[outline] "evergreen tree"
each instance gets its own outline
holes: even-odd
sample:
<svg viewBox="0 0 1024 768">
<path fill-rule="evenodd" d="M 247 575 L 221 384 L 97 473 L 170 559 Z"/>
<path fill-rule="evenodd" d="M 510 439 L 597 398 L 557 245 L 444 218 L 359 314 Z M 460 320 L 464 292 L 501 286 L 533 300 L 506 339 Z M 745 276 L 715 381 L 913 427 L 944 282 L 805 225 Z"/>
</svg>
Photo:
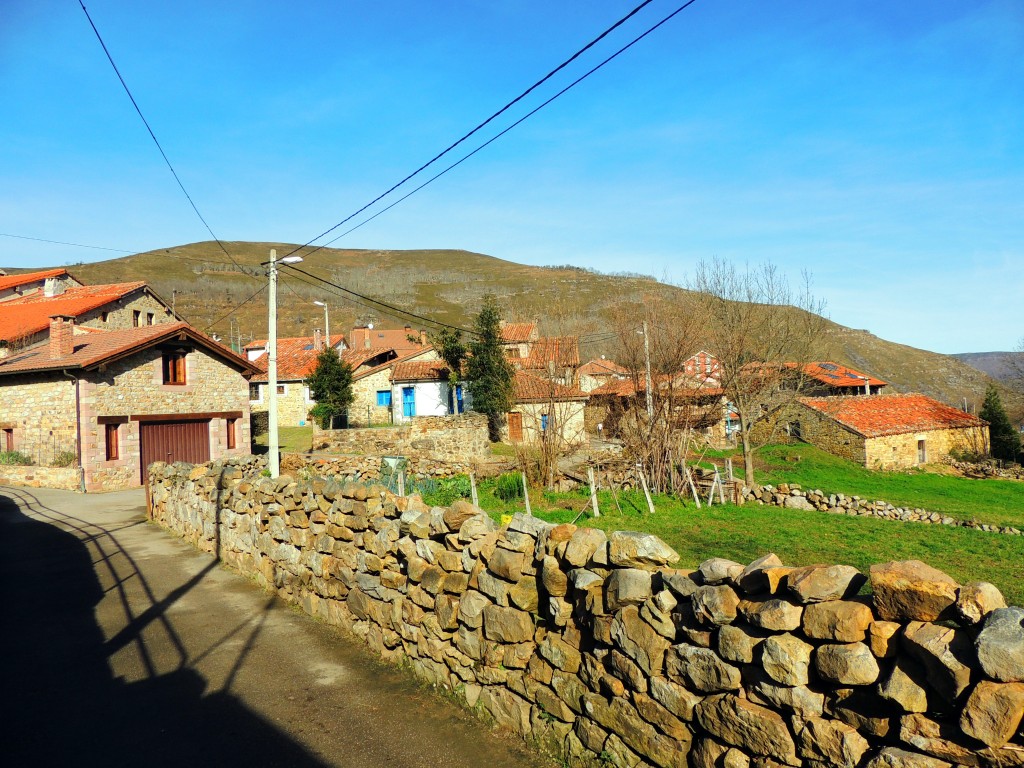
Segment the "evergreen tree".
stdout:
<svg viewBox="0 0 1024 768">
<path fill-rule="evenodd" d="M 979 417 L 989 422 L 991 453 L 994 458 L 1010 461 L 1015 461 L 1021 452 L 1021 443 L 1020 436 L 1010 420 L 1001 401 L 998 391 L 993 385 L 989 385 L 986 391 L 985 399 Z"/>
<path fill-rule="evenodd" d="M 512 408 L 514 389 L 514 369 L 504 353 L 501 343 L 500 315 L 494 295 L 485 295 L 481 311 L 473 324 L 477 337 L 469 343 L 470 356 L 467 362 L 467 376 L 473 410 L 487 415 L 490 440 L 494 442 L 500 441 L 501 418 Z"/>
<path fill-rule="evenodd" d="M 457 407 L 454 401 L 455 393 L 461 377 L 463 365 L 467 355 L 467 348 L 462 339 L 461 331 L 455 329 L 443 328 L 429 338 L 431 343 L 438 354 L 447 365 L 449 369 L 448 381 L 451 401 L 449 405 L 454 413 Z"/>
<path fill-rule="evenodd" d="M 309 416 L 315 419 L 322 428 L 330 428 L 334 416 L 345 414 L 353 400 L 352 385 L 352 370 L 348 363 L 342 362 L 336 349 L 328 347 L 318 354 L 316 367 L 304 383 L 310 388 L 310 396 L 316 403 L 309 412 Z"/>
</svg>

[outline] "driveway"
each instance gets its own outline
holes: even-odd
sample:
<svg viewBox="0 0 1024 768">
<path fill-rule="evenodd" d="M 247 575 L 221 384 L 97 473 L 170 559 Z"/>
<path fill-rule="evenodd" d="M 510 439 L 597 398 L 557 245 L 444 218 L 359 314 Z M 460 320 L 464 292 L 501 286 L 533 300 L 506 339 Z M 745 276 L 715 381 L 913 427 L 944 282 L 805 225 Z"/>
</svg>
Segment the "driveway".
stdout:
<svg viewBox="0 0 1024 768">
<path fill-rule="evenodd" d="M 11 766 L 277 766 L 367 768 L 435 768 L 486 765 L 490 768 L 551 767 L 517 740 L 492 732 L 460 708 L 410 680 L 404 673 L 376 663 L 356 642 L 298 612 L 146 520 L 141 491 L 88 495 L 49 490 L 0 487 L 0 583 L 5 595 L 0 633 L 2 763 Z"/>
</svg>

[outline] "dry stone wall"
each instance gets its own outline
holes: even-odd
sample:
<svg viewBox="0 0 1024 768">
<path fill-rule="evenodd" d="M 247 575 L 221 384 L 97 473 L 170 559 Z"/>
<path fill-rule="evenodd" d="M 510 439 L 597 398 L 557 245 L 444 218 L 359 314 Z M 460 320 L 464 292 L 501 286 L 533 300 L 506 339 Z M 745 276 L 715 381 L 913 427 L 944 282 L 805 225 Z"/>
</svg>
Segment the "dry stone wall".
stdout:
<svg viewBox="0 0 1024 768">
<path fill-rule="evenodd" d="M 844 494 L 827 493 L 820 490 L 805 490 L 798 484 L 781 483 L 777 486 L 770 485 L 741 488 L 741 502 L 855 516 L 867 516 L 896 521 L 948 525 L 1011 535 L 1024 535 L 1024 531 L 1012 526 L 1001 526 L 956 518 L 920 508 L 899 507 L 883 500 L 868 500 L 856 495 L 849 496 Z"/>
<path fill-rule="evenodd" d="M 441 457 L 453 462 L 470 463 L 490 456 L 490 443 L 488 437 L 486 417 L 481 414 L 468 413 L 455 416 L 416 417 L 407 425 L 364 429 L 322 430 L 314 425 L 313 451 L 381 456 L 386 455 L 400 455 L 412 458 Z"/>
<path fill-rule="evenodd" d="M 875 565 L 867 576 L 846 565 L 785 566 L 772 554 L 746 565 L 711 557 L 695 571 L 673 568 L 679 556 L 655 536 L 547 523 L 520 514 L 502 529 L 476 507 L 460 501 L 448 509 L 426 507 L 417 497 L 395 498 L 381 488 L 317 479 L 262 478 L 257 459 L 231 464 L 151 466 L 150 493 L 153 519 L 326 621 L 349 629 L 386 660 L 409 663 L 418 676 L 450 690 L 493 720 L 559 755 L 571 766 L 731 768 L 930 768 L 1024 767 L 1024 609 L 1006 607 L 997 589 L 985 583 L 963 585 L 917 561 Z M 868 578 L 874 597 L 858 596 Z"/>
</svg>

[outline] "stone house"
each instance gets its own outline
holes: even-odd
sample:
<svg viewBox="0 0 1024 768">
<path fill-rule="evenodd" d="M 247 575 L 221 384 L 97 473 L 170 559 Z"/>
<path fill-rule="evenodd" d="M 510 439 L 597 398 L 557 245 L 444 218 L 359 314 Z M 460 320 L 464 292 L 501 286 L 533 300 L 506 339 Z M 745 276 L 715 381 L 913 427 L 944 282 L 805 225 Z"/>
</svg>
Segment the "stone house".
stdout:
<svg viewBox="0 0 1024 768">
<path fill-rule="evenodd" d="M 26 296 L 41 292 L 49 296 L 59 295 L 72 287 L 78 287 L 82 285 L 78 280 L 74 278 L 63 267 L 42 271 L 22 273 L 14 275 L 0 274 L 0 302 L 19 299 Z"/>
<path fill-rule="evenodd" d="M 589 395 L 574 387 L 570 387 L 553 380 L 547 380 L 523 371 L 516 371 L 514 382 L 514 406 L 507 415 L 502 430 L 502 440 L 513 443 L 540 443 L 549 431 L 566 445 L 571 446 L 581 445 L 587 441 L 584 419 L 584 411 Z"/>
<path fill-rule="evenodd" d="M 506 356 L 517 370 L 522 370 L 545 379 L 553 380 L 567 386 L 574 386 L 576 382 L 576 374 L 580 364 L 578 337 L 574 336 L 556 337 L 540 337 L 536 323 L 508 323 L 501 321 L 501 345 Z"/>
<path fill-rule="evenodd" d="M 425 330 L 414 330 L 409 324 L 399 329 L 388 329 L 376 327 L 372 324 L 353 327 L 349 339 L 349 346 L 353 349 L 389 348 L 395 350 L 400 356 L 431 346 Z"/>
<path fill-rule="evenodd" d="M 887 382 L 859 371 L 837 363 L 828 361 L 808 363 L 802 366 L 803 379 L 801 391 L 807 396 L 812 397 L 867 395 L 878 395 L 887 386 Z M 796 364 L 790 364 L 790 367 L 796 368 Z"/>
<path fill-rule="evenodd" d="M 146 466 L 155 460 L 200 462 L 250 451 L 247 377 L 257 371 L 248 361 L 182 322 L 76 334 L 73 317 L 56 315 L 51 320 L 48 340 L 11 354 L 0 360 L 0 426 L 4 448 L 25 453 L 39 465 L 54 464 L 55 454 L 70 454 L 77 463 L 81 491 L 99 491 L 138 487 L 143 481 Z"/>
<path fill-rule="evenodd" d="M 291 354 L 294 349 L 303 349 L 322 348 L 327 341 L 323 338 L 320 329 L 314 329 L 313 337 L 291 337 L 277 338 L 279 360 L 283 351 L 287 354 Z M 258 361 L 266 355 L 268 347 L 268 339 L 260 339 L 252 341 L 243 347 L 243 352 L 249 361 Z M 330 345 L 334 347 L 340 354 L 348 348 L 344 334 L 331 334 Z M 266 359 L 262 364 L 266 366 Z"/>
<path fill-rule="evenodd" d="M 56 278 L 44 278 L 44 288 L 19 296 L 0 301 L 0 341 L 10 348 L 24 348 L 44 340 L 49 332 L 51 316 L 58 315 L 75 318 L 76 334 L 93 330 L 117 330 L 174 322 L 178 320 L 168 305 L 143 282 L 83 286 L 71 281 L 60 282 L 50 290 L 45 287 L 46 280 L 60 280 Z"/>
<path fill-rule="evenodd" d="M 309 420 L 308 412 L 316 404 L 305 381 L 315 370 L 318 356 L 326 346 L 318 331 L 313 337 L 298 337 L 279 339 L 277 349 L 277 409 L 279 426 L 305 426 Z M 267 357 L 263 352 L 253 360 L 251 356 L 258 347 L 248 344 L 245 350 L 251 361 L 260 371 L 250 379 L 250 406 L 253 414 L 266 414 L 269 408 Z M 349 364 L 354 372 L 374 367 L 394 358 L 397 354 L 391 349 L 345 349 L 340 354 L 341 360 Z M 332 346 L 344 345 L 343 337 L 332 335 Z"/>
<path fill-rule="evenodd" d="M 788 431 L 791 438 L 810 443 L 828 452 L 874 469 L 893 470 L 935 463 L 956 450 L 987 453 L 989 445 L 988 424 L 983 420 L 921 394 L 888 394 L 884 395 L 812 398 L 803 397 L 778 410 L 755 429 L 754 437 L 758 439 L 759 430 Z"/>
<path fill-rule="evenodd" d="M 429 345 L 400 352 L 391 349 L 391 355 L 386 359 L 358 369 L 353 376 L 353 401 L 349 409 L 348 426 L 361 427 L 396 423 L 400 420 L 401 408 L 401 392 L 396 392 L 392 374 L 396 366 L 406 363 L 419 363 L 440 360 L 433 347 Z"/>
</svg>

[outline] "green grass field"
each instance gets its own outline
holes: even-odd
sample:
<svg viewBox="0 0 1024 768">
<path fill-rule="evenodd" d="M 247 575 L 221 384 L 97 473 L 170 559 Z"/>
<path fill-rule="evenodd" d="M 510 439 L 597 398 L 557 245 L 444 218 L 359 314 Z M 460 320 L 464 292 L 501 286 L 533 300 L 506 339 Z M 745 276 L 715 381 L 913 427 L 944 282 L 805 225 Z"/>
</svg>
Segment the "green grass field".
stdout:
<svg viewBox="0 0 1024 768">
<path fill-rule="evenodd" d="M 963 519 L 998 525 L 1024 528 L 1024 483 L 1005 480 L 980 480 L 922 471 L 890 472 L 873 471 L 805 444 L 764 447 L 758 454 L 758 482 L 762 484 L 798 483 L 805 489 L 820 489 L 828 493 L 842 493 L 872 500 L 881 499 L 898 506 L 921 508 Z"/>
</svg>

